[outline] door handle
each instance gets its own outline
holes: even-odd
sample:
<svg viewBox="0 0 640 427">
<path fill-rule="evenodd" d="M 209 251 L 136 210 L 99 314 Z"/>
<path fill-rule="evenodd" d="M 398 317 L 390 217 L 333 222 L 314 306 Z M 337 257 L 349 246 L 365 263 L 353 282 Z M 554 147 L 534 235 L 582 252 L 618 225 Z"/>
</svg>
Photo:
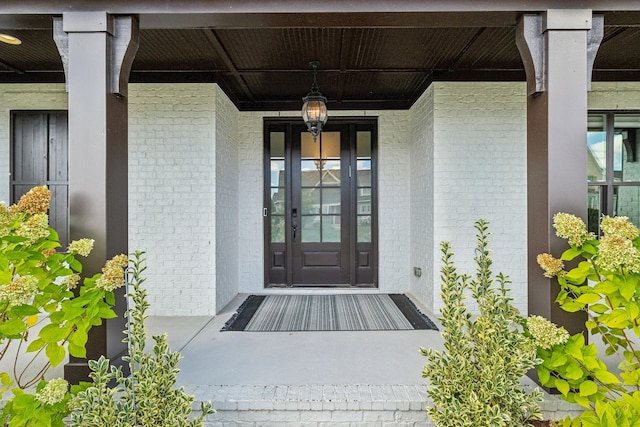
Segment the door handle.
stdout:
<svg viewBox="0 0 640 427">
<path fill-rule="evenodd" d="M 297 210 L 298 209 L 294 208 L 292 210 L 292 241 L 295 241 L 296 239 L 297 223 Z"/>
</svg>

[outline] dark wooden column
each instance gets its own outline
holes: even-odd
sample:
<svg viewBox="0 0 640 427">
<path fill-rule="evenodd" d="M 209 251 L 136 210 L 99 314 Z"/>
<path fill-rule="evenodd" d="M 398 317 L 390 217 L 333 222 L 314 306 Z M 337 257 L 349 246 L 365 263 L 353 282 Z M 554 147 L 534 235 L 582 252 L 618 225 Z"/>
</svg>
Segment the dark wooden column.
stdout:
<svg viewBox="0 0 640 427">
<path fill-rule="evenodd" d="M 104 12 L 68 12 L 54 22 L 54 37 L 64 62 L 69 103 L 69 168 L 70 240 L 86 237 L 95 239 L 94 250 L 84 264 L 84 276 L 90 276 L 100 271 L 106 260 L 118 254 L 128 252 L 128 196 L 127 143 L 128 133 L 127 86 L 130 67 L 137 48 L 138 25 L 136 17 L 114 17 Z M 120 316 L 91 331 L 87 351 L 87 359 L 96 359 L 103 355 L 117 362 L 126 349 L 123 340 L 125 302 L 122 288 L 117 295 L 116 310 Z M 86 379 L 89 372 L 87 361 L 72 358 L 65 368 L 65 376 L 71 383 Z"/>
<path fill-rule="evenodd" d="M 554 301 L 558 291 L 557 281 L 545 278 L 535 259 L 538 254 L 548 252 L 558 257 L 567 248 L 566 241 L 556 237 L 552 224 L 554 214 L 558 212 L 572 213 L 586 220 L 587 210 L 587 93 L 590 87 L 592 65 L 602 37 L 603 17 L 593 16 L 591 10 L 550 10 L 542 15 L 523 15 L 517 30 L 517 41 L 527 74 L 527 135 L 528 223 L 528 313 L 543 316 L 558 324 L 565 326 L 570 333 L 584 331 L 584 316 L 563 312 Z"/>
</svg>

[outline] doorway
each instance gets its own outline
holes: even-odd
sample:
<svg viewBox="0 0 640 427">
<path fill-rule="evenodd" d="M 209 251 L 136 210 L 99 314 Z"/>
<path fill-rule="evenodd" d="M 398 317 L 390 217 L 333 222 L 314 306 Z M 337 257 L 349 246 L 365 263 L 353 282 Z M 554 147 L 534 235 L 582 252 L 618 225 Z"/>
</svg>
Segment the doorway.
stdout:
<svg viewBox="0 0 640 427">
<path fill-rule="evenodd" d="M 281 120 L 265 119 L 265 205 L 264 210 L 265 286 L 311 287 L 344 286 L 376 287 L 377 281 L 377 119 L 359 119 L 333 118 L 315 141 L 299 119 Z"/>
</svg>

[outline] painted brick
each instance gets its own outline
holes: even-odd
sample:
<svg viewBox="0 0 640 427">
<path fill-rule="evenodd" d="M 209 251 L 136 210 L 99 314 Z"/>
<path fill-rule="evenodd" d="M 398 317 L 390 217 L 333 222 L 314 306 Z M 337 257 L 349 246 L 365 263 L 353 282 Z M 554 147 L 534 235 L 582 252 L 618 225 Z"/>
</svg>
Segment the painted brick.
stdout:
<svg viewBox="0 0 640 427">
<path fill-rule="evenodd" d="M 239 112 L 215 84 L 131 84 L 129 100 L 129 200 L 130 248 L 147 250 L 151 314 L 175 315 L 216 313 L 238 292 L 260 292 L 263 288 L 262 209 L 262 142 L 263 116 L 297 117 L 299 112 Z M 524 83 L 474 83 L 452 82 L 433 84 L 409 111 L 332 111 L 333 116 L 379 116 L 380 178 L 380 291 L 399 292 L 410 290 L 429 310 L 439 310 L 439 241 L 449 240 L 453 245 L 461 271 L 473 271 L 474 221 L 482 216 L 491 222 L 494 270 L 511 275 L 513 292 L 519 308 L 526 312 L 526 103 Z M 10 110 L 52 110 L 68 108 L 64 84 L 0 84 L 0 176 L 8 177 L 0 183 L 0 200 L 9 201 Z M 640 109 L 640 83 L 628 82 L 595 82 L 588 99 L 590 109 Z M 422 267 L 421 279 L 412 275 L 412 266 Z"/>
</svg>

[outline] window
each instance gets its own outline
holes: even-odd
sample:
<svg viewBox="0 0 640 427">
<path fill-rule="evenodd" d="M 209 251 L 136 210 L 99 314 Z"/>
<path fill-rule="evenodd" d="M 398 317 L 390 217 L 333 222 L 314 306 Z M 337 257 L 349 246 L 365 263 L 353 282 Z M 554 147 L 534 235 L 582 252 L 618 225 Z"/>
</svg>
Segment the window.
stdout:
<svg viewBox="0 0 640 427">
<path fill-rule="evenodd" d="M 640 113 L 593 113 L 588 115 L 587 157 L 588 193 L 588 226 L 590 231 L 598 234 L 599 220 L 602 215 L 619 216 L 627 216 L 636 226 L 640 226 L 640 163 L 637 157 L 637 142 L 640 136 Z"/>
</svg>

